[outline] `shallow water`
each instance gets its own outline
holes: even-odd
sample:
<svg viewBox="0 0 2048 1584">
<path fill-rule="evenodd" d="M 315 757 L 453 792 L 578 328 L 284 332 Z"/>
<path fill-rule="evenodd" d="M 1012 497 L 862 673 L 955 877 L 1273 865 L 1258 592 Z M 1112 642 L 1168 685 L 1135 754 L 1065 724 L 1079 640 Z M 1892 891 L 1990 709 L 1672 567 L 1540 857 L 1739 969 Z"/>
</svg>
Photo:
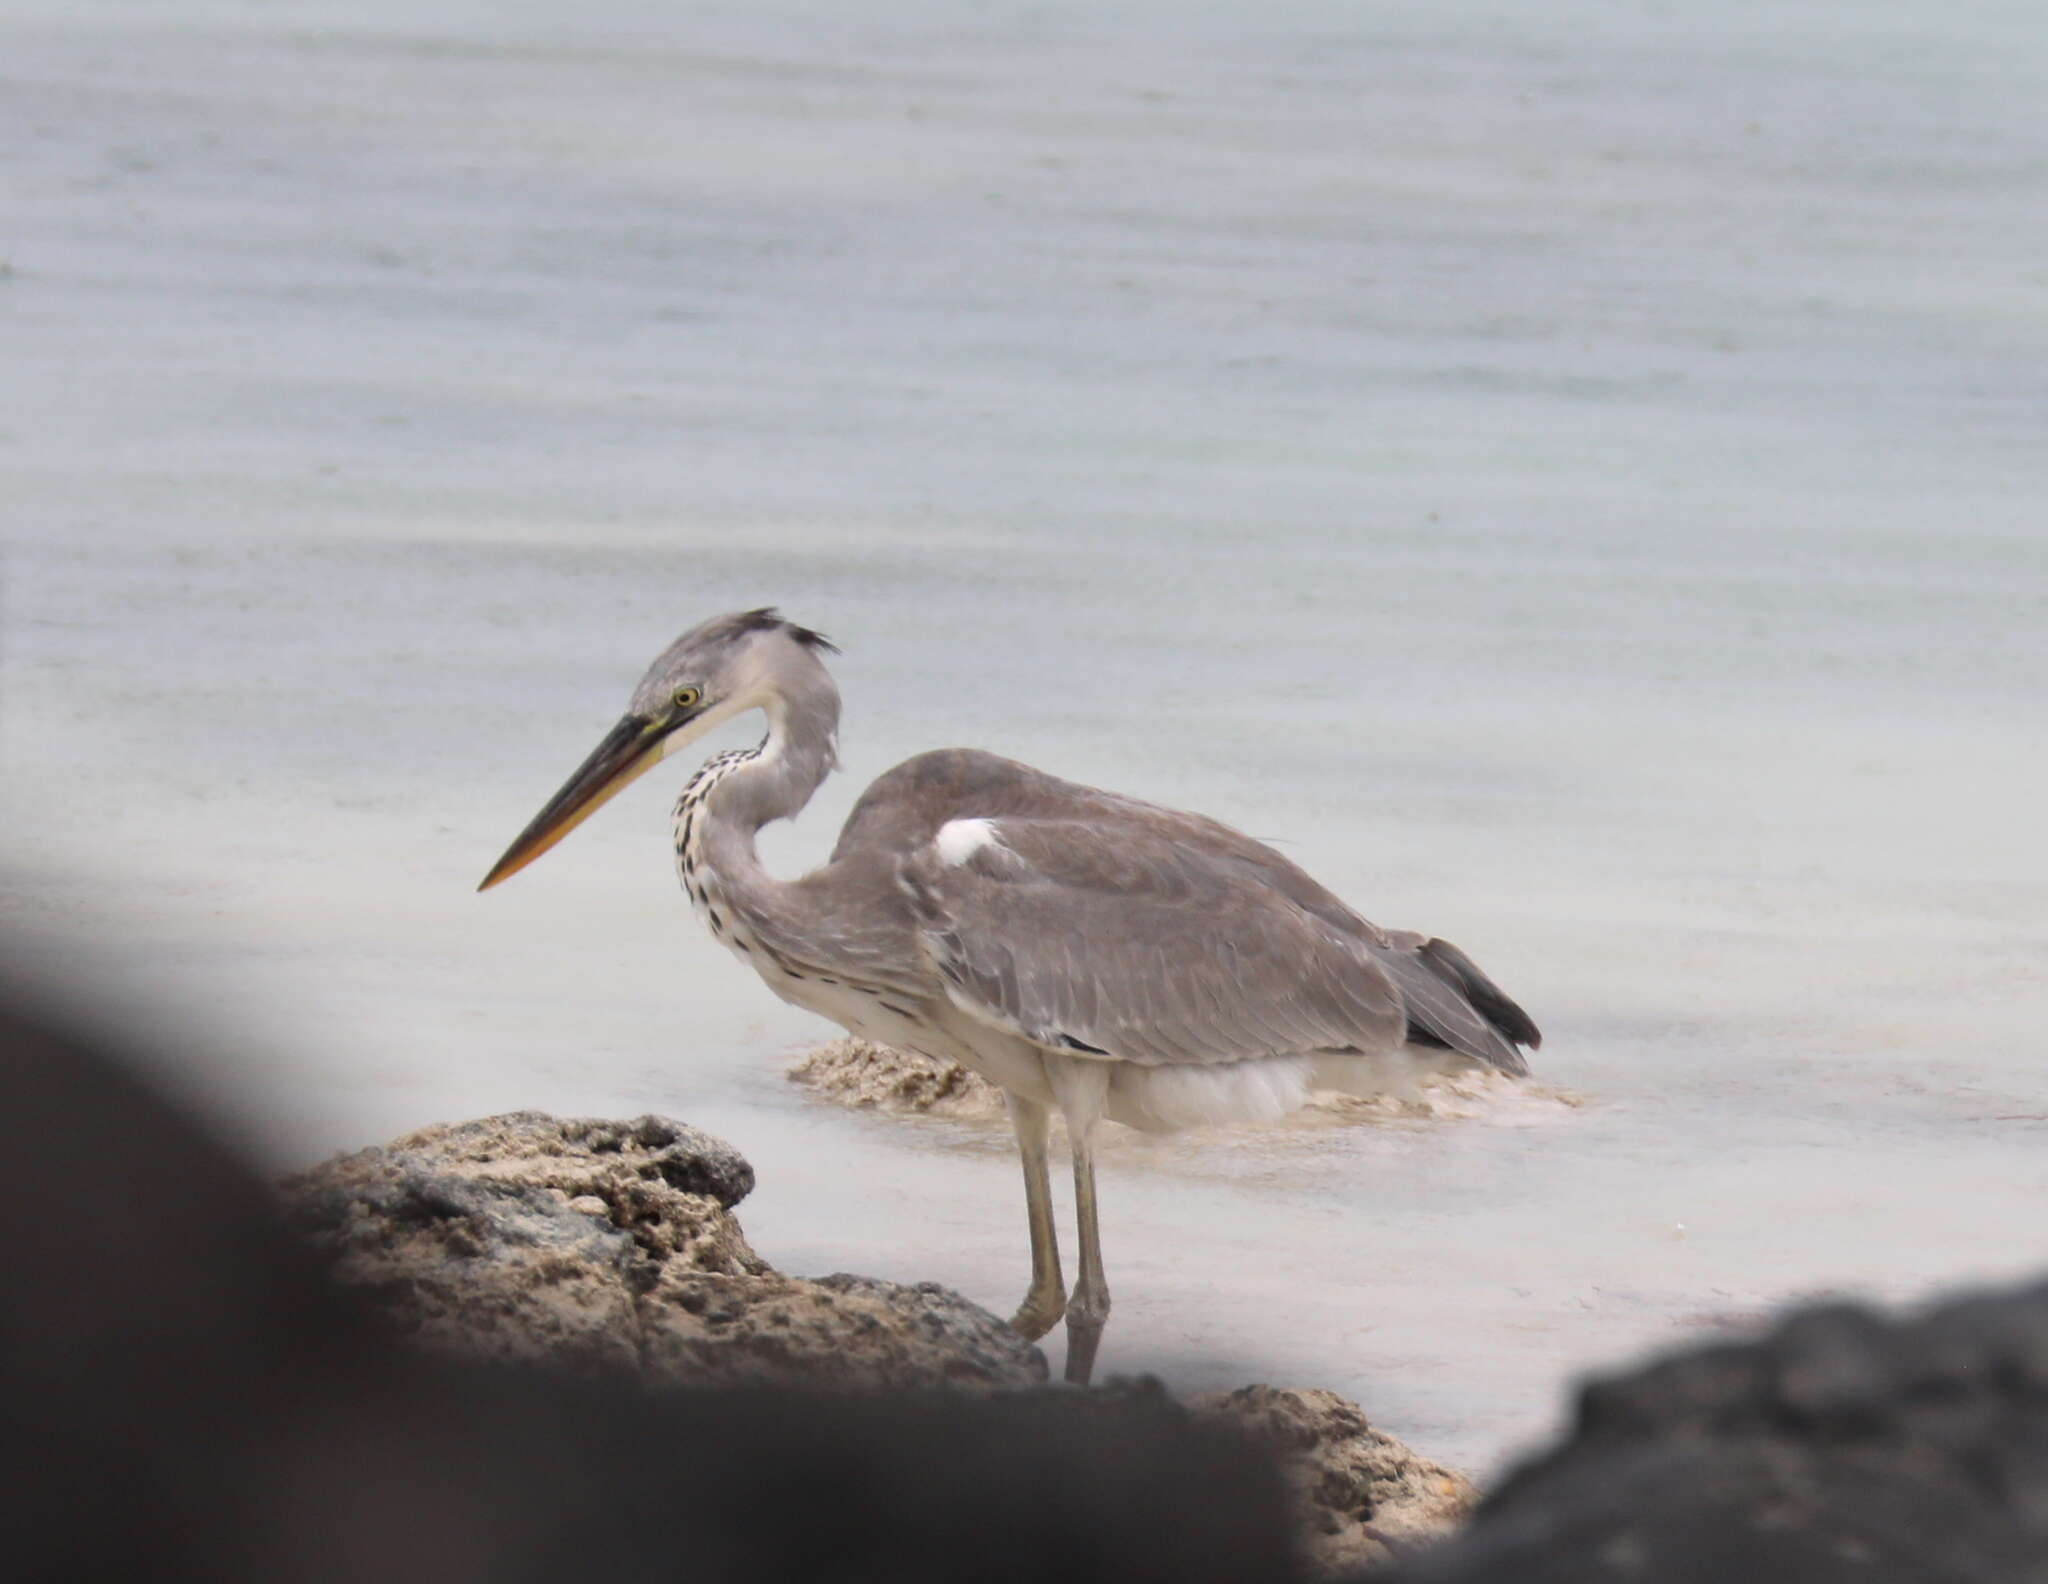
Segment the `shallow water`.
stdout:
<svg viewBox="0 0 2048 1584">
<path fill-rule="evenodd" d="M 2048 38 L 2021 4 L 1447 6 L 1364 21 L 1348 6 L 730 7 L 235 3 L 20 3 L 0 23 L 7 191 L 0 423 L 6 557 L 0 668 L 7 914 L 89 996 L 192 1009 L 179 1066 L 290 1160 L 497 1108 L 670 1112 L 726 1134 L 761 1170 L 746 1226 L 776 1264 L 944 1280 L 1001 1309 L 1024 1285 L 1022 1209 L 1006 1140 L 986 1126 L 842 1113 L 782 1082 L 787 1054 L 832 1032 L 771 998 L 699 932 L 673 888 L 659 775 L 503 891 L 473 896 L 480 873 L 614 716 L 645 659 L 702 614 L 772 600 L 845 644 L 846 772 L 769 851 L 789 869 L 816 859 L 864 781 L 917 748 L 964 741 L 1212 814 L 1273 840 L 1377 919 L 1458 940 L 1538 1015 L 1540 1094 L 1467 1118 L 1117 1143 L 1108 1162 L 1109 1369 L 1332 1385 L 1432 1454 L 1484 1468 L 1552 1423 L 1566 1376 L 1820 1290 L 1906 1295 L 2034 1269 L 2048 1160 L 2041 700 L 2048 687 L 2048 203 Z"/>
</svg>

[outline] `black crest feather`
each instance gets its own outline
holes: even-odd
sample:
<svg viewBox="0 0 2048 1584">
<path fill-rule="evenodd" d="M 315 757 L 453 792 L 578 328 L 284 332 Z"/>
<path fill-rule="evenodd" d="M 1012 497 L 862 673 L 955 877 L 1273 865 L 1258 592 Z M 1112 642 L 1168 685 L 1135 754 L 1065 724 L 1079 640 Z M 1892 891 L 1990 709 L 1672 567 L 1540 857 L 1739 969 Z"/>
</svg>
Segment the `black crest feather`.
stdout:
<svg viewBox="0 0 2048 1584">
<path fill-rule="evenodd" d="M 789 621 L 774 607 L 760 607 L 740 614 L 736 619 L 736 633 L 759 631 L 781 630 L 799 643 L 809 648 L 835 654 L 841 653 L 838 647 L 820 632 Z"/>
</svg>

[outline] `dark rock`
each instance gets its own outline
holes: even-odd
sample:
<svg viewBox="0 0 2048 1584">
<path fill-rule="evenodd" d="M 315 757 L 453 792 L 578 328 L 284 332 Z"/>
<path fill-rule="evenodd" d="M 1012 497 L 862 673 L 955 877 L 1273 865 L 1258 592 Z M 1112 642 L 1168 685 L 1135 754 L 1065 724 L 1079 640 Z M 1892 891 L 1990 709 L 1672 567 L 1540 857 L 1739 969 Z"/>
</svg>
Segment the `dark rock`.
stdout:
<svg viewBox="0 0 2048 1584">
<path fill-rule="evenodd" d="M 2048 1286 L 1962 1299 L 1913 1317 L 1888 1318 L 1861 1307 L 1834 1304 L 1793 1314 L 1758 1342 L 1710 1346 L 1585 1386 L 1571 1439 L 1519 1468 L 1484 1501 L 1467 1532 L 1402 1575 L 1420 1584 L 1657 1578 L 1667 1584 L 1733 1579 L 1809 1584 L 2048 1580 Z"/>
</svg>

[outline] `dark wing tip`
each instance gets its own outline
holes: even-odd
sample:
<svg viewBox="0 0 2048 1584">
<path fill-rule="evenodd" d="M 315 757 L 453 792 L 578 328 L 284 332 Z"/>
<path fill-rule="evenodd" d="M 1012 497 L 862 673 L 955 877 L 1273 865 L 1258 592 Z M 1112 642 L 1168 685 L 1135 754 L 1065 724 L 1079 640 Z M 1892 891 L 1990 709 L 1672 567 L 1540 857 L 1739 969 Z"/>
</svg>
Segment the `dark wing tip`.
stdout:
<svg viewBox="0 0 2048 1584">
<path fill-rule="evenodd" d="M 1542 1045 L 1542 1034 L 1528 1014 L 1496 985 L 1463 951 L 1446 941 L 1434 937 L 1424 943 L 1419 952 L 1467 998 L 1471 1005 L 1511 1043 L 1537 1049 Z"/>
</svg>

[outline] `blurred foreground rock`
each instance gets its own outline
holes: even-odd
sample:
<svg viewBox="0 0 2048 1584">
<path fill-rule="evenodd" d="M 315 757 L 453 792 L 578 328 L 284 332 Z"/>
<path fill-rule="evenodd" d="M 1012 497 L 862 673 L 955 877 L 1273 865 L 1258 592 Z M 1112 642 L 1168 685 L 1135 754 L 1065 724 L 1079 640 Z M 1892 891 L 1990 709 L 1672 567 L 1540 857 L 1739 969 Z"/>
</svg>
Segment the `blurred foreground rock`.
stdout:
<svg viewBox="0 0 2048 1584">
<path fill-rule="evenodd" d="M 370 1227 L 383 1223 L 417 1256 L 438 1244 L 477 1279 L 428 1285 L 438 1306 L 473 1290 L 500 1345 L 552 1312 L 560 1334 L 590 1344 L 619 1267 L 644 1273 L 702 1258 L 717 1282 L 759 1280 L 720 1199 L 742 1192 L 737 1159 L 656 1127 L 513 1122 L 505 1131 L 432 1130 L 433 1148 L 379 1153 L 314 1175 L 299 1213 L 336 1218 L 361 1241 L 343 1259 L 383 1270 L 386 1290 L 334 1288 L 304 1244 L 287 1236 L 263 1181 L 229 1150 L 88 1043 L 0 1015 L 0 1237 L 10 1281 L 0 1316 L 1 1553 L 10 1582 L 121 1584 L 555 1584 L 567 1578 L 614 1584 L 809 1584 L 828 1577 L 996 1584 L 1227 1584 L 1300 1578 L 1279 1476 L 1258 1448 L 1160 1403 L 1099 1404 L 1082 1392 L 831 1392 L 759 1386 L 653 1391 L 611 1369 L 573 1373 L 463 1361 L 394 1342 L 367 1302 L 400 1313 L 423 1274 L 400 1255 L 369 1259 Z M 941 1328 L 961 1322 L 943 1302 L 850 1279 L 831 1306 L 838 1317 L 905 1304 Z M 554 1310 L 532 1288 L 552 1259 L 576 1298 Z M 640 1207 L 651 1252 L 610 1219 Z M 500 1258 L 516 1277 L 495 1291 L 479 1272 Z"/>
<path fill-rule="evenodd" d="M 732 1209 L 754 1185 L 751 1166 L 723 1141 L 662 1117 L 608 1122 L 521 1112 L 410 1133 L 389 1145 L 335 1158 L 284 1183 L 292 1228 L 335 1256 L 334 1275 L 370 1296 L 387 1321 L 421 1344 L 466 1358 L 546 1364 L 585 1373 L 690 1385 L 760 1381 L 849 1387 L 1017 1387 L 1046 1379 L 1044 1356 L 997 1318 L 937 1284 L 899 1285 L 843 1274 L 810 1281 L 777 1273 L 750 1248 Z"/>
<path fill-rule="evenodd" d="M 1583 1387 L 1575 1429 L 1563 1445 L 1524 1464 L 1484 1501 L 1467 1533 L 1401 1576 L 1413 1584 L 1563 1584 L 1567 1581 L 1656 1579 L 1662 1584 L 1936 1584 L 2001 1584 L 2048 1580 L 2048 1286 L 1953 1301 L 1920 1315 L 1897 1318 L 1842 1304 L 1795 1312 L 1759 1341 L 1698 1348 Z"/>
</svg>

